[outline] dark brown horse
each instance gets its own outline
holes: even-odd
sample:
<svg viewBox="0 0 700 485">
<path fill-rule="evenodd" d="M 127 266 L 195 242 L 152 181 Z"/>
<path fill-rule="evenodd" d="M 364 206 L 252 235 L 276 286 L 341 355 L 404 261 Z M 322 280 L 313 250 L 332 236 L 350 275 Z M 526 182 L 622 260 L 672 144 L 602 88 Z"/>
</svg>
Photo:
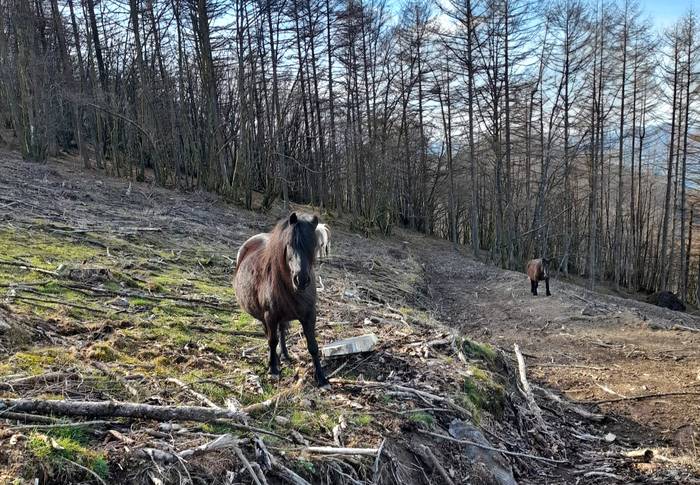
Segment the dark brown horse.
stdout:
<svg viewBox="0 0 700 485">
<path fill-rule="evenodd" d="M 551 296 L 549 285 L 549 270 L 548 266 L 551 260 L 547 258 L 540 259 L 534 259 L 529 262 L 527 266 L 527 273 L 531 283 L 531 293 L 535 296 L 537 296 L 538 281 L 545 281 L 546 287 L 546 296 Z"/>
<path fill-rule="evenodd" d="M 269 373 L 278 379 L 280 372 L 276 345 L 280 344 L 282 357 L 289 360 L 286 344 L 286 332 L 290 320 L 300 320 L 313 362 L 315 379 L 319 387 L 327 387 L 328 383 L 321 365 L 315 333 L 316 311 L 316 290 L 313 266 L 317 242 L 315 231 L 318 224 L 318 217 L 293 213 L 288 218 L 280 221 L 271 232 L 263 237 L 255 236 L 246 241 L 239 251 L 234 285 L 238 302 L 243 309 L 264 324 L 269 346 Z"/>
</svg>

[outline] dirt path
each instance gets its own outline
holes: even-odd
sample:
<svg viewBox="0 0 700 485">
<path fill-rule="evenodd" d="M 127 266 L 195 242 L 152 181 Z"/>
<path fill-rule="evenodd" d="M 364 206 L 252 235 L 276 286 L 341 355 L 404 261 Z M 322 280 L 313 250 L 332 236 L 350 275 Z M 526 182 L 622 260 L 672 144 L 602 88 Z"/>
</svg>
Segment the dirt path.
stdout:
<svg viewBox="0 0 700 485">
<path fill-rule="evenodd" d="M 599 405 L 601 410 L 613 418 L 609 428 L 619 437 L 618 441 L 630 448 L 665 448 L 662 452 L 680 463 L 699 463 L 700 429 L 700 333 L 672 329 L 675 324 L 700 327 L 699 322 L 692 317 L 638 302 L 590 292 L 578 286 L 552 280 L 552 297 L 532 297 L 527 277 L 522 273 L 498 270 L 457 253 L 446 245 L 430 245 L 430 259 L 425 258 L 426 274 L 430 276 L 429 290 L 435 302 L 437 314 L 469 336 L 505 349 L 511 349 L 516 342 L 528 356 L 528 367 L 533 378 L 579 402 L 607 400 L 666 393 L 689 393 L 681 395 L 612 402 Z"/>
</svg>

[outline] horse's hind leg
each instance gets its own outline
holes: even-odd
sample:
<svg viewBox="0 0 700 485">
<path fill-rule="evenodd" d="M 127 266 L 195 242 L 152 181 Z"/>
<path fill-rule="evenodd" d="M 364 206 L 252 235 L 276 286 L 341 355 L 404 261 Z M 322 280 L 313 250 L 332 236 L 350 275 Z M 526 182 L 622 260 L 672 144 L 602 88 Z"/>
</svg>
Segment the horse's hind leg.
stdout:
<svg viewBox="0 0 700 485">
<path fill-rule="evenodd" d="M 314 376 L 318 386 L 321 387 L 325 387 L 330 386 L 328 382 L 320 362 L 318 345 L 316 340 L 315 331 L 316 316 L 315 311 L 312 311 L 310 315 L 305 318 L 301 321 L 302 326 L 306 340 L 308 350 L 312 358 L 314 367 Z"/>
<path fill-rule="evenodd" d="M 537 289 L 538 285 L 537 281 L 533 280 L 529 280 L 531 281 L 531 293 L 535 296 L 537 296 Z"/>
<path fill-rule="evenodd" d="M 277 347 L 279 339 L 278 334 L 278 322 L 274 322 L 266 321 L 265 324 L 268 330 L 269 360 L 269 374 L 274 378 L 279 378 L 280 375 L 279 360 L 277 353 Z"/>
<path fill-rule="evenodd" d="M 546 296 L 551 296 L 549 284 L 549 278 L 547 278 L 545 279 L 546 289 Z"/>
<path fill-rule="evenodd" d="M 286 340 L 287 334 L 289 327 L 289 322 L 283 322 L 279 324 L 279 343 L 280 347 L 281 357 L 288 362 L 292 362 L 292 359 L 289 354 L 287 349 Z"/>
</svg>

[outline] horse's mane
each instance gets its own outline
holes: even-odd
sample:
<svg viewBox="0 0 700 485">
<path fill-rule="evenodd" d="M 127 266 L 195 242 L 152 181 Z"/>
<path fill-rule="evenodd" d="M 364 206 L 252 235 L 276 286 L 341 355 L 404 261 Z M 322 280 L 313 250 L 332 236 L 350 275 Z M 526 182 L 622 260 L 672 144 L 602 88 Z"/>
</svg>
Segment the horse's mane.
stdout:
<svg viewBox="0 0 700 485">
<path fill-rule="evenodd" d="M 285 275 L 289 275 L 289 269 L 285 260 L 285 249 L 288 244 L 293 247 L 298 251 L 310 255 L 311 263 L 314 263 L 316 240 L 315 235 L 306 239 L 298 224 L 304 220 L 300 218 L 296 224 L 290 224 L 289 217 L 279 221 L 270 233 L 268 241 L 262 253 L 262 263 L 264 268 L 268 268 L 280 271 Z"/>
</svg>

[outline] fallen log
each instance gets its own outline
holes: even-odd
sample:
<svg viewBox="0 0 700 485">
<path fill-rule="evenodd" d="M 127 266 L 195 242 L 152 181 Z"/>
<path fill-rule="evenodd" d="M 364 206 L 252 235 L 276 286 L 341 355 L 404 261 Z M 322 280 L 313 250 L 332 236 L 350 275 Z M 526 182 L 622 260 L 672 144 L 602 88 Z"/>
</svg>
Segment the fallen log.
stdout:
<svg viewBox="0 0 700 485">
<path fill-rule="evenodd" d="M 215 420 L 224 420 L 245 421 L 246 415 L 242 413 L 221 408 L 217 409 L 199 406 L 162 406 L 128 402 L 106 401 L 76 401 L 29 399 L 0 399 L 0 417 L 4 410 L 46 415 L 56 415 L 94 417 L 119 417 L 145 419 L 160 421 L 194 421 L 203 422 Z"/>
</svg>

